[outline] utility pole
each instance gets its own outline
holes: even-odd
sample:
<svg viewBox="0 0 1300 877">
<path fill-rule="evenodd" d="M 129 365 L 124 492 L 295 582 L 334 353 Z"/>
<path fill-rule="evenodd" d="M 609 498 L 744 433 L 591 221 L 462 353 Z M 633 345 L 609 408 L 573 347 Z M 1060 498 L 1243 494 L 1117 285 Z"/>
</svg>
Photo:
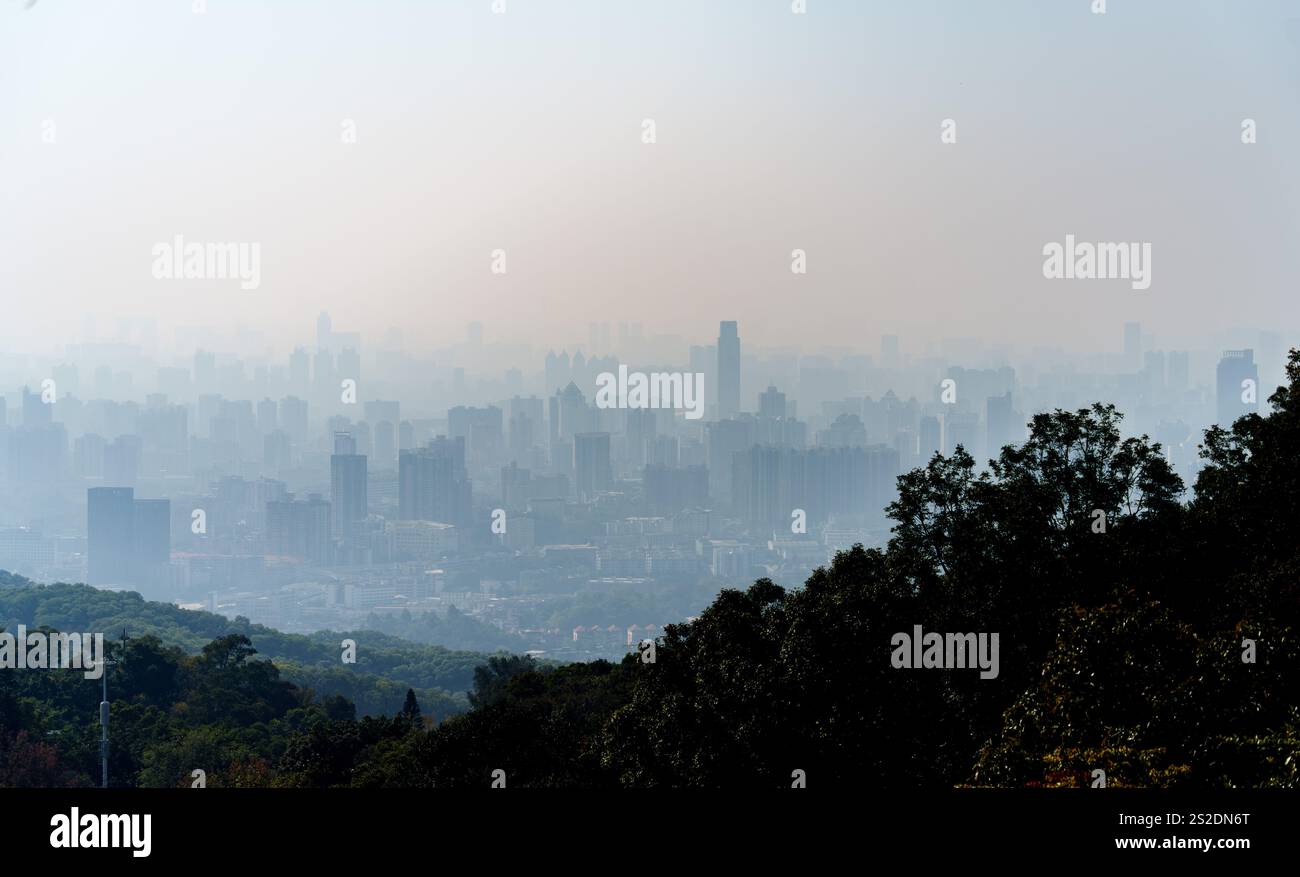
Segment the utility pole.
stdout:
<svg viewBox="0 0 1300 877">
<path fill-rule="evenodd" d="M 109 661 L 106 654 L 102 659 L 105 665 L 104 671 L 101 675 L 102 689 L 102 697 L 100 709 L 101 739 L 100 743 L 102 788 L 108 789 L 108 756 L 109 738 L 108 734 L 109 720 L 109 703 L 107 695 L 107 685 L 108 667 L 116 665 L 124 661 L 127 637 L 124 626 L 122 637 L 122 655 L 117 661 Z"/>
<path fill-rule="evenodd" d="M 109 703 L 107 697 L 107 660 L 105 659 L 105 668 L 101 677 L 102 685 L 102 698 L 99 709 L 100 713 L 101 735 L 100 748 L 102 772 L 102 788 L 108 789 L 108 741 Z"/>
</svg>

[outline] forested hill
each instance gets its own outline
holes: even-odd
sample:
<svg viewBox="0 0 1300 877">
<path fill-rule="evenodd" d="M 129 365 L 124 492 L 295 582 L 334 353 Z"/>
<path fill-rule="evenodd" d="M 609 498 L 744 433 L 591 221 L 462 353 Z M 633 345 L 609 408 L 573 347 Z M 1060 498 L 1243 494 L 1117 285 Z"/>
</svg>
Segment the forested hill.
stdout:
<svg viewBox="0 0 1300 877">
<path fill-rule="evenodd" d="M 146 601 L 138 593 L 101 590 L 81 584 L 40 585 L 0 570 L 0 626 L 12 632 L 21 623 L 31 630 L 42 626 L 62 632 L 103 632 L 106 640 L 117 640 L 125 628 L 128 638 L 154 636 L 163 644 L 196 655 L 213 640 L 236 633 L 247 636 L 260 657 L 271 659 L 296 686 L 311 688 L 320 696 L 341 695 L 354 702 L 360 715 L 392 713 L 400 708 L 407 688 L 415 688 L 421 703 L 440 717 L 464 711 L 468 705 L 464 694 L 473 684 L 474 668 L 487 662 L 485 654 L 417 644 L 375 631 L 319 632 L 309 635 L 287 634 L 240 617 L 233 620 L 213 613 L 178 608 L 168 603 Z M 355 664 L 343 665 L 341 641 L 350 638 L 358 644 Z"/>
</svg>

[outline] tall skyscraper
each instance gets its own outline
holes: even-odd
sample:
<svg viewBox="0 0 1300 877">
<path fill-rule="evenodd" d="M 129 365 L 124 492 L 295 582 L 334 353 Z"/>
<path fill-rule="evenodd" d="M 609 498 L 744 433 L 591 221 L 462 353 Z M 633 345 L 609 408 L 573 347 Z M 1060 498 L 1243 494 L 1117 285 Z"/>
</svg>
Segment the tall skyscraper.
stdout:
<svg viewBox="0 0 1300 877">
<path fill-rule="evenodd" d="M 633 466 L 640 467 L 647 462 L 647 451 L 658 431 L 657 412 L 651 408 L 627 409 L 626 431 L 627 459 Z"/>
<path fill-rule="evenodd" d="M 268 554 L 300 558 L 318 564 L 328 564 L 332 558 L 332 544 L 330 540 L 331 522 L 331 505 L 317 494 L 313 494 L 305 501 L 295 501 L 291 499 L 268 501 L 266 505 L 266 549 Z"/>
<path fill-rule="evenodd" d="M 740 342 L 736 321 L 722 321 L 717 342 L 718 360 L 717 378 L 718 386 L 718 416 L 720 420 L 733 417 L 740 412 Z"/>
<path fill-rule="evenodd" d="M 87 582 L 94 585 L 109 584 L 135 586 L 159 584 L 170 560 L 170 500 L 136 500 L 130 487 L 95 487 L 87 491 Z"/>
<path fill-rule="evenodd" d="M 931 415 L 921 416 L 919 423 L 918 446 L 918 454 L 922 465 L 928 463 L 935 453 L 939 452 L 942 446 L 941 435 L 941 425 L 938 417 Z"/>
<path fill-rule="evenodd" d="M 1237 418 L 1259 410 L 1259 380 L 1258 369 L 1254 361 L 1252 349 L 1225 350 L 1216 370 L 1216 404 L 1217 424 L 1227 430 Z"/>
<path fill-rule="evenodd" d="M 133 504 L 133 537 L 131 562 L 137 573 L 137 582 L 159 582 L 159 570 L 170 563 L 170 499 L 134 499 Z"/>
<path fill-rule="evenodd" d="M 709 424 L 706 429 L 707 460 L 710 482 L 709 489 L 711 497 L 728 502 L 731 497 L 731 483 L 734 455 L 749 449 L 754 442 L 754 422 L 749 419 L 730 419 Z M 690 465 L 696 461 L 682 459 L 682 465 Z"/>
<path fill-rule="evenodd" d="M 115 584 L 129 584 L 131 577 L 130 555 L 134 542 L 134 490 L 128 487 L 98 487 L 87 490 L 87 583 L 92 585 Z"/>
<path fill-rule="evenodd" d="M 368 488 L 367 457 L 356 453 L 356 442 L 349 433 L 336 433 L 334 453 L 330 457 L 331 474 L 332 535 L 352 539 L 356 523 L 366 519 L 368 512 L 367 494 Z"/>
<path fill-rule="evenodd" d="M 472 515 L 472 486 L 465 473 L 464 464 L 464 439 L 440 436 L 425 447 L 399 452 L 398 478 L 399 520 L 422 520 L 466 526 Z"/>
<path fill-rule="evenodd" d="M 581 433 L 574 436 L 574 470 L 578 494 L 581 499 L 591 499 L 597 492 L 608 489 L 612 483 L 612 471 L 610 457 L 610 435 L 606 433 Z"/>
<path fill-rule="evenodd" d="M 575 383 L 570 382 L 564 389 L 556 394 L 552 414 L 552 428 L 553 438 L 572 439 L 575 434 L 589 431 L 594 424 L 595 418 L 582 393 Z"/>
<path fill-rule="evenodd" d="M 1017 439 L 1014 433 L 1013 423 L 1012 394 L 1008 392 L 1003 395 L 988 397 L 986 404 L 986 446 L 988 454 L 995 457 L 999 455 L 1003 446 L 1011 443 Z"/>
<path fill-rule="evenodd" d="M 384 420 L 374 425 L 373 438 L 373 455 L 376 461 L 376 469 L 391 470 L 395 466 L 398 446 L 397 427 L 395 422 Z"/>
</svg>

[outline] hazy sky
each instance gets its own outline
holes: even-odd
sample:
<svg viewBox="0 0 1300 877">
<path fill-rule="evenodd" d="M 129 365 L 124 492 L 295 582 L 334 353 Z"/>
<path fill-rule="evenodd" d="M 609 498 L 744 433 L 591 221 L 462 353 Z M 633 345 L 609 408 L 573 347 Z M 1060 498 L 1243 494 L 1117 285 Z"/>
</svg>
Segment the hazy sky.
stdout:
<svg viewBox="0 0 1300 877">
<path fill-rule="evenodd" d="M 318 310 L 373 340 L 390 325 L 416 341 L 461 338 L 467 320 L 483 320 L 489 339 L 583 338 L 588 321 L 636 321 L 702 341 L 714 337 L 719 319 L 739 319 L 745 343 L 876 347 L 879 333 L 1115 348 L 1124 319 L 1165 337 L 1196 336 L 1229 325 L 1295 331 L 1300 135 L 1300 5 L 1282 0 L 1108 0 L 1106 15 L 1092 14 L 1089 0 L 809 0 L 803 16 L 783 0 L 507 0 L 505 16 L 493 14 L 491 0 L 209 0 L 202 16 L 181 0 L 0 0 L 0 345 L 48 351 L 79 335 L 84 315 L 155 316 L 164 330 L 200 322 L 255 325 L 284 346 L 308 339 Z M 1042 247 L 1070 233 L 1081 240 L 1151 242 L 1152 288 L 1136 292 L 1128 282 L 1044 280 Z M 151 247 L 180 233 L 190 241 L 259 243 L 262 285 L 153 279 Z M 792 249 L 807 251 L 808 274 L 790 273 Z M 491 274 L 491 252 L 505 249 L 507 275 Z M 1241 144 L 1244 118 L 1258 123 L 1258 143 Z M 957 143 L 940 143 L 942 120 L 956 120 Z M 657 143 L 642 143 L 643 119 L 655 120 Z M 342 143 L 344 119 L 355 122 L 356 143 Z"/>
</svg>

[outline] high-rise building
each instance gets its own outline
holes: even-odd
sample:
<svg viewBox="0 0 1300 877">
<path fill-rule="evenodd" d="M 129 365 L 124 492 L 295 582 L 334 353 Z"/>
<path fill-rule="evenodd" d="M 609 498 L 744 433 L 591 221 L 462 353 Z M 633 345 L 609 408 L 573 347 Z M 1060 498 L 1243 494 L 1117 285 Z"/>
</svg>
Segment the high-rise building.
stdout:
<svg viewBox="0 0 1300 877">
<path fill-rule="evenodd" d="M 131 551 L 134 544 L 134 490 L 129 487 L 98 487 L 87 490 L 87 583 L 93 585 L 116 584 L 129 584 L 131 580 Z"/>
<path fill-rule="evenodd" d="M 733 477 L 734 507 L 751 527 L 761 529 L 771 528 L 788 532 L 794 510 L 803 510 L 808 524 L 822 523 L 834 516 L 853 516 L 876 522 L 884 520 L 884 509 L 893 499 L 899 468 L 899 454 L 896 448 L 883 445 L 864 447 L 824 447 L 802 450 L 754 445 L 747 452 L 735 455 Z"/>
<path fill-rule="evenodd" d="M 376 462 L 376 469 L 392 469 L 396 463 L 398 444 L 396 424 L 391 421 L 383 420 L 374 425 L 373 436 L 373 456 Z"/>
<path fill-rule="evenodd" d="M 310 386 L 310 359 L 306 350 L 299 346 L 291 354 L 289 360 L 289 386 L 292 394 L 304 396 L 308 394 Z"/>
<path fill-rule="evenodd" d="M 754 423 L 752 419 L 729 419 L 709 424 L 706 429 L 707 451 L 707 463 L 710 480 L 710 496 L 725 502 L 731 498 L 731 480 L 734 456 L 748 449 L 754 442 Z M 682 453 L 681 465 L 691 465 L 697 462 Z"/>
<path fill-rule="evenodd" d="M 881 365 L 885 368 L 893 369 L 899 367 L 901 363 L 899 339 L 897 335 L 883 335 L 881 339 Z"/>
<path fill-rule="evenodd" d="M 918 444 L 918 454 L 922 465 L 927 464 L 934 454 L 940 452 L 942 447 L 941 432 L 941 425 L 938 417 L 931 415 L 920 417 L 919 423 Z"/>
<path fill-rule="evenodd" d="M 336 373 L 339 380 L 348 379 L 355 380 L 359 386 L 362 377 L 360 356 L 358 350 L 353 347 L 344 347 L 338 354 L 336 364 Z M 340 337 L 336 332 L 335 336 L 336 340 Z"/>
<path fill-rule="evenodd" d="M 1137 322 L 1125 322 L 1124 327 L 1124 354 L 1125 368 L 1136 371 L 1142 366 L 1142 350 L 1141 325 Z"/>
<path fill-rule="evenodd" d="M 817 435 L 817 445 L 825 447 L 867 447 L 867 432 L 862 420 L 855 414 L 842 412 L 826 430 L 819 431 Z"/>
<path fill-rule="evenodd" d="M 131 561 L 137 571 L 137 579 L 149 582 L 158 582 L 160 568 L 166 567 L 170 561 L 170 540 L 171 504 L 169 499 L 134 499 L 133 504 L 133 552 Z"/>
<path fill-rule="evenodd" d="M 544 376 L 547 393 L 554 393 L 559 391 L 564 385 L 572 380 L 570 360 L 566 350 L 558 355 L 551 351 L 545 357 Z"/>
<path fill-rule="evenodd" d="M 740 342 L 736 321 L 721 321 L 717 343 L 718 365 L 717 371 L 718 393 L 718 416 L 720 420 L 733 417 L 740 412 Z"/>
<path fill-rule="evenodd" d="M 990 456 L 1000 455 L 1002 447 L 1015 441 L 1017 437 L 1014 433 L 1014 416 L 1012 406 L 1012 394 L 1008 392 L 1001 395 L 988 398 L 986 404 L 986 447 Z"/>
<path fill-rule="evenodd" d="M 332 535 L 351 540 L 355 534 L 357 523 L 365 520 L 368 514 L 368 492 L 367 457 L 356 453 L 356 442 L 349 433 L 336 433 L 334 453 L 330 457 L 331 476 Z"/>
<path fill-rule="evenodd" d="M 476 465 L 496 463 L 504 447 L 503 410 L 495 406 L 483 408 L 458 406 L 448 411 L 448 435 L 454 439 L 463 439 L 470 458 Z"/>
<path fill-rule="evenodd" d="M 574 382 L 569 382 L 562 391 L 557 391 L 550 399 L 550 435 L 553 452 L 557 441 L 563 439 L 571 440 L 573 436 L 579 433 L 591 431 L 595 423 L 592 409 L 587 405 L 584 395 Z"/>
<path fill-rule="evenodd" d="M 464 471 L 464 438 L 451 439 L 440 436 L 425 447 L 399 452 L 398 481 L 399 519 L 432 521 L 463 526 L 468 524 L 472 515 L 472 486 Z"/>
<path fill-rule="evenodd" d="M 330 349 L 333 343 L 332 320 L 327 312 L 323 311 L 318 315 L 316 333 L 317 347 L 321 349 Z"/>
<path fill-rule="evenodd" d="M 136 587 L 159 583 L 170 559 L 170 500 L 137 500 L 131 487 L 95 487 L 87 491 L 87 583 L 94 585 L 110 584 Z"/>
<path fill-rule="evenodd" d="M 664 435 L 656 435 L 648 442 L 647 451 L 647 464 L 674 466 L 678 465 L 679 453 L 678 439 L 674 436 Z"/>
<path fill-rule="evenodd" d="M 289 499 L 268 501 L 266 505 L 266 553 L 273 555 L 299 558 L 318 564 L 328 564 L 332 561 L 331 524 L 331 505 L 317 494 L 312 494 L 306 501 Z"/>
<path fill-rule="evenodd" d="M 651 443 L 657 434 L 657 411 L 650 408 L 639 408 L 626 410 L 627 461 L 638 468 L 647 462 L 647 453 Z"/>
<path fill-rule="evenodd" d="M 689 349 L 690 373 L 704 375 L 704 395 L 706 411 L 710 412 L 710 417 L 716 414 L 718 401 L 717 362 L 718 358 L 716 346 L 692 345 Z"/>
<path fill-rule="evenodd" d="M 1227 430 L 1237 418 L 1259 410 L 1259 376 L 1252 349 L 1225 350 L 1216 370 L 1216 402 L 1217 424 Z"/>
<path fill-rule="evenodd" d="M 437 435 L 426 445 L 435 456 L 446 457 L 452 461 L 452 474 L 454 478 L 463 480 L 467 479 L 466 459 L 466 440 L 462 437 L 451 437 L 443 435 Z"/>
<path fill-rule="evenodd" d="M 501 469 L 501 493 L 504 506 L 507 510 L 521 512 L 526 511 L 528 501 L 531 497 L 531 471 L 520 467 L 513 461 Z"/>
<path fill-rule="evenodd" d="M 589 500 L 598 492 L 609 489 L 613 482 L 610 454 L 610 433 L 580 433 L 574 436 L 574 470 L 577 491 L 580 499 Z"/>
<path fill-rule="evenodd" d="M 104 448 L 103 465 L 103 476 L 107 486 L 135 487 L 138 478 L 141 464 L 142 444 L 141 437 L 134 435 L 122 435 Z"/>
<path fill-rule="evenodd" d="M 73 474 L 78 477 L 89 478 L 102 478 L 103 474 L 105 452 L 107 445 L 103 437 L 93 433 L 87 433 L 75 439 L 73 455 Z"/>
<path fill-rule="evenodd" d="M 289 396 L 280 400 L 279 407 L 279 421 L 280 427 L 288 436 L 291 442 L 301 445 L 307 440 L 308 430 L 308 403 L 304 400 L 295 396 Z"/>
<path fill-rule="evenodd" d="M 956 411 L 944 416 L 944 439 L 945 453 L 951 455 L 959 445 L 978 462 L 982 461 L 983 449 L 980 441 L 979 422 L 979 415 L 973 412 Z"/>
<path fill-rule="evenodd" d="M 273 400 L 266 398 L 259 402 L 257 406 L 257 420 L 258 430 L 264 435 L 274 431 L 277 427 L 277 405 Z"/>
<path fill-rule="evenodd" d="M 54 422 L 43 425 L 22 427 L 7 433 L 7 471 L 10 485 L 19 485 L 49 489 L 49 485 L 58 483 L 64 475 L 67 453 L 67 432 L 63 423 Z"/>
<path fill-rule="evenodd" d="M 41 392 L 31 392 L 28 387 L 24 386 L 22 392 L 23 425 L 30 427 L 46 426 L 52 422 L 53 405 L 44 400 Z"/>
<path fill-rule="evenodd" d="M 775 386 L 769 385 L 766 391 L 759 395 L 759 416 L 765 418 L 787 418 L 787 405 L 786 394 L 779 392 Z"/>
</svg>

